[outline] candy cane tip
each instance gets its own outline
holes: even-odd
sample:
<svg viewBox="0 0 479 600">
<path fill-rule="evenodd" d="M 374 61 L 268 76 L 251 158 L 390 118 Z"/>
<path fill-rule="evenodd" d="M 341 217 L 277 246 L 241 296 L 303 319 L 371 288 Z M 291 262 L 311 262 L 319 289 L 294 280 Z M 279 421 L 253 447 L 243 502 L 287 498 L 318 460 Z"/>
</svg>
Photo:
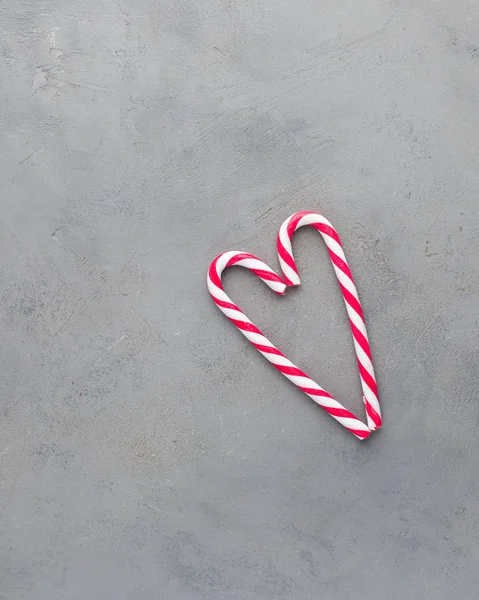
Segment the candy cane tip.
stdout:
<svg viewBox="0 0 479 600">
<path fill-rule="evenodd" d="M 286 276 L 284 276 L 284 280 L 287 287 L 296 287 L 300 285 L 301 283 L 299 276 L 296 276 L 293 280 Z"/>
<path fill-rule="evenodd" d="M 366 397 L 362 397 L 366 408 L 366 413 L 368 426 L 371 431 L 375 431 L 381 427 L 382 425 L 381 415 L 374 409 L 368 401 Z"/>
</svg>

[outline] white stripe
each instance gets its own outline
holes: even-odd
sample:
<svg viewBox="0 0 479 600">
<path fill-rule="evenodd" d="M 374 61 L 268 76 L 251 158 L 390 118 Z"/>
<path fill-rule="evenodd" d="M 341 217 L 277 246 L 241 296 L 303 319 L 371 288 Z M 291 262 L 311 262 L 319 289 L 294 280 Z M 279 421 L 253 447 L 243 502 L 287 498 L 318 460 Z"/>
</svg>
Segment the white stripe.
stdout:
<svg viewBox="0 0 479 600">
<path fill-rule="evenodd" d="M 223 307 L 219 307 L 226 316 L 233 319 L 247 323 L 253 324 L 241 311 Z"/>
<path fill-rule="evenodd" d="M 216 270 L 219 277 L 221 278 L 221 274 L 225 268 L 229 260 L 235 256 L 239 254 L 243 254 L 243 252 L 239 251 L 230 251 L 222 254 L 218 259 L 216 265 Z"/>
<path fill-rule="evenodd" d="M 283 282 L 266 280 L 261 278 L 264 282 L 267 285 L 273 290 L 278 293 L 280 294 L 284 294 L 287 286 Z"/>
<path fill-rule="evenodd" d="M 320 386 L 308 377 L 284 374 L 286 377 L 296 385 L 300 387 L 304 387 L 318 390 L 319 391 L 325 391 Z"/>
<path fill-rule="evenodd" d="M 246 331 L 240 329 L 241 333 L 250 341 L 255 344 L 266 345 L 264 346 L 274 347 L 264 335 L 261 335 L 254 332 Z"/>
<path fill-rule="evenodd" d="M 256 258 L 248 258 L 237 261 L 234 266 L 242 266 L 249 269 L 263 270 L 276 275 L 273 270 L 260 260 Z"/>
<path fill-rule="evenodd" d="M 288 359 L 285 357 L 286 356 L 273 354 L 261 351 L 258 351 L 262 353 L 272 364 L 296 368 L 294 364 Z"/>
<path fill-rule="evenodd" d="M 347 428 L 363 431 L 366 433 L 370 432 L 370 429 L 362 422 L 357 419 L 342 417 L 334 416 L 339 422 Z"/>
<path fill-rule="evenodd" d="M 294 257 L 292 251 L 292 247 L 291 240 L 288 235 L 287 230 L 289 222 L 291 217 L 281 225 L 279 233 L 279 241 L 286 253 L 289 254 L 294 264 L 295 264 Z M 287 279 L 292 282 L 292 284 L 296 286 L 300 285 L 300 279 L 298 275 L 283 259 L 278 252 L 278 255 L 282 270 Z"/>
<path fill-rule="evenodd" d="M 359 330 L 368 341 L 368 337 L 364 321 L 354 308 L 350 306 L 346 299 L 345 300 L 346 308 L 348 315 L 353 323 Z"/>
<path fill-rule="evenodd" d="M 215 298 L 217 298 L 222 301 L 230 303 L 232 302 L 228 295 L 211 280 L 209 276 L 208 275 L 207 281 L 207 285 L 211 295 Z"/>
<path fill-rule="evenodd" d="M 288 254 L 292 255 L 292 249 L 291 240 L 288 235 L 287 230 L 290 219 L 287 219 L 281 226 L 279 232 L 279 238 L 282 245 L 284 247 Z"/>
<path fill-rule="evenodd" d="M 326 244 L 330 250 L 340 258 L 347 264 L 348 264 L 343 250 L 339 243 L 330 236 L 321 232 L 320 232 Z"/>
<path fill-rule="evenodd" d="M 243 259 L 231 266 L 241 266 L 248 269 L 253 270 L 263 270 L 277 277 L 280 279 L 278 275 L 267 265 L 259 259 L 255 258 L 250 258 L 246 259 Z M 259 275 L 259 277 L 269 288 L 278 293 L 283 294 L 287 286 L 283 282 L 271 280 L 264 278 Z"/>
<path fill-rule="evenodd" d="M 300 279 L 297 273 L 279 256 L 279 260 L 281 265 L 282 270 L 286 278 L 290 281 L 291 281 L 294 286 L 296 286 L 300 285 Z"/>
<path fill-rule="evenodd" d="M 296 230 L 301 227 L 307 225 L 319 224 L 323 224 L 328 226 L 334 229 L 331 224 L 326 218 L 321 215 L 317 213 L 311 213 L 313 214 L 306 215 L 301 218 L 296 226 Z M 296 215 L 292 215 L 288 221 L 295 216 Z"/>
<path fill-rule="evenodd" d="M 264 270 L 275 275 L 277 274 L 262 261 L 256 258 L 250 259 L 243 259 L 231 266 L 242 266 L 249 269 L 257 269 Z M 230 259 L 239 254 L 245 254 L 244 252 L 238 251 L 232 251 L 221 254 L 216 264 L 216 270 L 221 281 L 221 275 Z M 283 282 L 277 281 L 272 281 L 259 277 L 269 288 L 278 293 L 283 294 L 287 286 Z M 208 278 L 208 287 L 213 295 L 226 302 L 231 302 L 230 298 Z M 210 282 L 214 287 L 210 288 Z"/>
<path fill-rule="evenodd" d="M 372 363 L 368 356 L 361 347 L 357 341 L 356 341 L 353 336 L 353 340 L 357 357 L 360 362 L 365 369 L 367 371 L 370 373 L 372 369 Z"/>
<path fill-rule="evenodd" d="M 380 415 L 380 408 L 378 399 L 375 394 L 369 387 L 365 381 L 361 378 L 362 386 L 363 390 L 363 394 L 378 414 Z"/>
<path fill-rule="evenodd" d="M 357 291 L 355 286 L 352 280 L 338 267 L 333 263 L 333 267 L 337 277 L 341 284 L 357 299 L 359 299 Z"/>
<path fill-rule="evenodd" d="M 336 400 L 335 399 L 323 396 L 317 396 L 305 392 L 306 394 L 318 404 L 329 408 L 333 408 L 344 409 L 344 407 Z"/>
</svg>

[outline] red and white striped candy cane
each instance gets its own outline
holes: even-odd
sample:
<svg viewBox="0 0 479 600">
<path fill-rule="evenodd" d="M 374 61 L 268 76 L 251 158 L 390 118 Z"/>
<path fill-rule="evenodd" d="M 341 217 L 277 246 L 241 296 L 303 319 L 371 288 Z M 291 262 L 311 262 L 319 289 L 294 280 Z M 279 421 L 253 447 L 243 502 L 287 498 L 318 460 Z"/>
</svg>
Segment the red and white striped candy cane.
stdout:
<svg viewBox="0 0 479 600">
<path fill-rule="evenodd" d="M 232 251 L 221 254 L 211 264 L 208 272 L 207 283 L 211 296 L 219 308 L 238 328 L 253 345 L 284 375 L 359 439 L 366 439 L 373 430 L 378 428 L 381 422 L 375 382 L 372 367 L 367 336 L 356 290 L 336 233 L 327 220 L 317 214 L 304 212 L 295 214 L 286 221 L 281 228 L 278 240 L 278 251 L 284 272 L 286 283 L 269 267 L 259 259 L 250 254 L 238 251 Z M 231 300 L 222 288 L 221 276 L 224 269 L 231 266 L 242 266 L 249 269 L 259 277 L 274 291 L 279 294 L 284 294 L 287 285 L 299 285 L 299 278 L 291 250 L 291 238 L 296 228 L 307 224 L 312 225 L 320 231 L 327 244 L 345 299 L 352 327 L 355 346 L 359 364 L 369 427 L 357 418 L 281 353 L 244 314 Z M 363 374 L 361 369 L 365 370 L 363 353 L 370 358 L 367 372 L 374 382 L 373 390 L 371 381 Z M 350 310 L 360 317 L 362 326 L 358 326 L 358 317 L 350 314 Z M 330 245 L 326 237 L 330 238 L 338 246 Z M 342 281 L 346 275 L 347 268 L 349 283 Z M 356 329 L 362 337 L 356 338 Z M 373 404 L 371 391 L 377 403 Z M 356 298 L 356 305 L 349 297 Z"/>
<path fill-rule="evenodd" d="M 376 381 L 365 323 L 356 287 L 337 233 L 331 224 L 325 217 L 313 212 L 303 211 L 294 214 L 283 223 L 280 229 L 277 241 L 278 254 L 285 281 L 288 286 L 296 286 L 300 284 L 300 280 L 292 252 L 291 240 L 294 233 L 298 228 L 307 225 L 312 226 L 320 232 L 325 242 L 342 292 L 350 322 L 359 369 L 368 425 L 372 432 L 381 426 L 381 415 Z"/>
</svg>

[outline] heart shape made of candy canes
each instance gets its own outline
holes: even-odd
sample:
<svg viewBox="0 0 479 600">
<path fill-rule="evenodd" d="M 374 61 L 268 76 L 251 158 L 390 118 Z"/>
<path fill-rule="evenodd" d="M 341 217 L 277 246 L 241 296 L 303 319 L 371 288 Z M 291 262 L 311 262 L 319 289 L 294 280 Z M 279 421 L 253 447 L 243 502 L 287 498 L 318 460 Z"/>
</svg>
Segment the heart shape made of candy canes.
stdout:
<svg viewBox="0 0 479 600">
<path fill-rule="evenodd" d="M 214 259 L 208 270 L 207 285 L 210 293 L 217 306 L 256 348 L 263 355 L 284 375 L 359 439 L 365 439 L 382 424 L 375 376 L 364 318 L 356 287 L 342 248 L 339 236 L 329 221 L 318 213 L 303 211 L 294 214 L 283 223 L 279 231 L 277 242 L 277 249 L 284 280 L 262 261 L 248 253 L 237 251 L 225 252 Z M 342 292 L 350 322 L 359 369 L 367 420 L 366 425 L 297 367 L 279 350 L 274 346 L 231 300 L 222 288 L 221 276 L 224 269 L 231 266 L 242 266 L 252 271 L 276 293 L 282 295 L 288 286 L 299 286 L 300 280 L 292 251 L 292 236 L 297 229 L 306 225 L 312 226 L 320 232 L 325 242 Z"/>
</svg>

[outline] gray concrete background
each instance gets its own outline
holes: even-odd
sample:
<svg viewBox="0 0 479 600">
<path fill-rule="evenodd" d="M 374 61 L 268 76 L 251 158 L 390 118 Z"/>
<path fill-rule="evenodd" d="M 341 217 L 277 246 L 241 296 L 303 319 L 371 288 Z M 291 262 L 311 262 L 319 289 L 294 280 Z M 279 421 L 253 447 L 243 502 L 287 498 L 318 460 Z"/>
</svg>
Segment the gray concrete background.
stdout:
<svg viewBox="0 0 479 600">
<path fill-rule="evenodd" d="M 1 243 L 0 600 L 114 599 L 219 600 L 379 600 L 476 599 L 479 587 L 478 286 L 479 21 L 472 0 L 340 0 L 316 2 L 309 0 L 82 0 L 4 0 L 0 6 L 1 48 Z M 216 253 L 235 248 L 254 252 L 277 269 L 274 242 L 279 225 L 291 213 L 304 208 L 324 213 L 339 230 L 359 287 L 374 352 L 385 422 L 383 430 L 361 445 L 266 363 L 214 307 L 204 286 L 207 266 Z M 313 230 L 298 233 L 294 244 L 304 286 L 277 299 L 254 277 L 237 269 L 225 277 L 227 291 L 284 351 L 344 404 L 362 415 L 358 379 L 343 305 L 320 237 Z"/>
</svg>

